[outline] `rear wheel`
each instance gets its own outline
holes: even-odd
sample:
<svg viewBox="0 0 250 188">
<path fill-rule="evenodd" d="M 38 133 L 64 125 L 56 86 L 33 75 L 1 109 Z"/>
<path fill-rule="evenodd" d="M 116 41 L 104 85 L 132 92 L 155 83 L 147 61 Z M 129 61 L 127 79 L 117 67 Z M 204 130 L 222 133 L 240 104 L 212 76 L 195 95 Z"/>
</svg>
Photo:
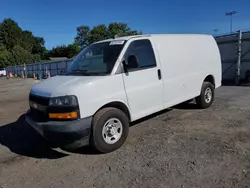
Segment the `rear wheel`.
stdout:
<svg viewBox="0 0 250 188">
<path fill-rule="evenodd" d="M 200 96 L 199 95 L 196 99 L 196 102 L 199 108 L 203 109 L 208 108 L 211 106 L 214 100 L 214 85 L 212 83 L 208 82 L 203 82 L 203 83 Z"/>
<path fill-rule="evenodd" d="M 118 109 L 109 107 L 110 108 L 105 108 L 96 113 L 96 114 L 93 119 L 92 126 L 92 131 L 90 141 L 92 146 L 98 151 L 102 153 L 106 153 L 111 152 L 121 147 L 124 143 L 128 135 L 129 129 L 129 122 L 128 118 L 125 114 L 125 113 Z"/>
</svg>

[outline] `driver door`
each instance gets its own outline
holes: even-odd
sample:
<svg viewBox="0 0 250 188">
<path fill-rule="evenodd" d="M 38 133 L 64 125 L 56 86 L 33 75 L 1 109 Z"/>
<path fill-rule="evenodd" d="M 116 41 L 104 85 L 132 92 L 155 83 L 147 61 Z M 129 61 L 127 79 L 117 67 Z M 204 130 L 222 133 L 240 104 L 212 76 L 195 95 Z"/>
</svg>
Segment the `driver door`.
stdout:
<svg viewBox="0 0 250 188">
<path fill-rule="evenodd" d="M 127 63 L 129 55 L 131 58 L 131 55 L 135 56 L 137 60 L 137 67 L 129 68 L 129 64 L 126 71 L 123 75 L 124 82 L 127 99 L 131 113 L 132 120 L 135 120 L 159 111 L 163 109 L 163 83 L 161 78 L 160 65 L 157 63 L 154 50 L 153 50 L 151 42 L 149 39 L 141 39 L 139 40 L 135 40 L 130 43 L 125 53 L 124 58 Z"/>
</svg>

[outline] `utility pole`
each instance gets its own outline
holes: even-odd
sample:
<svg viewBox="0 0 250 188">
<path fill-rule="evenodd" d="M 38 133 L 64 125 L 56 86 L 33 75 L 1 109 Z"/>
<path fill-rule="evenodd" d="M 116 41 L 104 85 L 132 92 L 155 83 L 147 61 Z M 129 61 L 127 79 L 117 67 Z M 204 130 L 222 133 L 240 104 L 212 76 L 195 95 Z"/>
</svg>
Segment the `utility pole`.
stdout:
<svg viewBox="0 0 250 188">
<path fill-rule="evenodd" d="M 233 22 L 232 24 L 233 20 L 232 17 L 234 17 L 232 16 L 238 12 L 235 11 L 227 11 L 225 14 L 225 15 L 230 17 L 230 33 L 232 34 L 233 30 L 232 26 L 233 28 Z"/>
<path fill-rule="evenodd" d="M 238 45 L 236 46 L 237 50 L 237 58 L 238 56 L 237 60 L 236 77 L 236 85 L 238 85 L 240 81 L 240 77 L 241 65 L 241 50 L 242 36 L 242 32 L 240 29 L 238 32 L 239 36 L 238 41 Z"/>
</svg>

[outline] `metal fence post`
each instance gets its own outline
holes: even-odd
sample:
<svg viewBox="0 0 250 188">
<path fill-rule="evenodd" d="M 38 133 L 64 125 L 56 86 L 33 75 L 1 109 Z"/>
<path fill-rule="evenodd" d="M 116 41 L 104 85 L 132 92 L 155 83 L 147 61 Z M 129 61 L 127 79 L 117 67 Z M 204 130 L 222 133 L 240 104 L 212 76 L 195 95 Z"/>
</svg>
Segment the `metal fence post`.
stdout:
<svg viewBox="0 0 250 188">
<path fill-rule="evenodd" d="M 39 80 L 43 79 L 42 78 L 42 75 L 41 70 L 42 72 L 41 68 L 42 70 L 41 63 L 39 61 Z"/>
<path fill-rule="evenodd" d="M 56 75 L 58 75 L 58 62 L 56 62 Z"/>
<path fill-rule="evenodd" d="M 241 48 L 242 36 L 242 32 L 241 30 L 237 31 L 239 32 L 239 36 L 237 48 L 237 58 L 236 73 L 236 81 L 235 81 L 237 85 L 239 84 L 240 80 L 241 64 Z"/>
<path fill-rule="evenodd" d="M 24 64 L 24 77 L 27 78 L 27 67 L 25 63 Z"/>
</svg>

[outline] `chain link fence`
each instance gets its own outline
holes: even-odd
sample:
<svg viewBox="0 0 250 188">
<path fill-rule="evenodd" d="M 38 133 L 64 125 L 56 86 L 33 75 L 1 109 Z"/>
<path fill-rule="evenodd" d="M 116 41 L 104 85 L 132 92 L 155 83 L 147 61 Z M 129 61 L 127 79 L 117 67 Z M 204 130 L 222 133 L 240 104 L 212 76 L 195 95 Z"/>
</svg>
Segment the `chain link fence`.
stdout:
<svg viewBox="0 0 250 188">
<path fill-rule="evenodd" d="M 15 66 L 11 66 L 6 68 L 7 77 L 8 75 L 9 77 L 10 73 L 13 75 L 18 75 L 16 76 L 21 77 L 23 76 L 27 78 L 33 78 L 34 76 L 39 79 L 43 79 L 47 77 L 47 73 L 49 72 L 51 77 L 52 76 L 59 75 L 64 73 L 64 72 L 69 66 L 73 60 L 72 59 L 68 59 L 68 60 L 57 61 L 51 62 L 43 62 L 31 64 L 27 64 Z"/>
<path fill-rule="evenodd" d="M 223 81 L 230 81 L 235 80 L 238 76 L 240 80 L 245 80 L 246 78 L 247 72 L 249 72 L 250 68 L 250 31 L 246 32 L 242 32 L 240 38 L 240 32 L 235 32 L 235 33 L 217 36 L 215 36 L 215 39 L 218 45 L 220 51 L 222 62 L 222 77 Z M 237 75 L 237 69 L 240 68 L 240 75 Z M 237 63 L 240 58 L 240 64 L 239 62 L 240 67 L 237 67 Z"/>
</svg>

